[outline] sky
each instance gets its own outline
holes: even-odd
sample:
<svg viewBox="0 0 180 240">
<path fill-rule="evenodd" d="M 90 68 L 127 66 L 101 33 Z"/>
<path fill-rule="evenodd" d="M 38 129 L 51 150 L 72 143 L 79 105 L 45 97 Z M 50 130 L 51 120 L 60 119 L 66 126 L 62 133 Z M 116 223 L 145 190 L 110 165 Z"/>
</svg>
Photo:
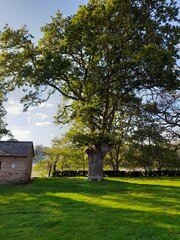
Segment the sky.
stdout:
<svg viewBox="0 0 180 240">
<path fill-rule="evenodd" d="M 21 90 L 16 90 L 8 95 L 8 100 L 5 104 L 5 108 L 7 112 L 7 116 L 6 117 L 8 125 L 8 129 L 10 129 L 16 140 L 23 141 L 33 141 L 34 146 L 41 144 L 45 146 L 51 146 L 51 140 L 56 137 L 61 137 L 67 131 L 67 127 L 63 127 L 58 126 L 53 123 L 54 119 L 53 118 L 57 111 L 57 106 L 60 100 L 60 96 L 56 94 L 57 95 L 52 96 L 49 101 L 40 105 L 36 107 L 30 107 L 27 112 L 23 112 L 23 106 L 20 102 L 20 99 L 23 94 Z M 47 23 L 51 22 L 51 17 L 56 15 L 55 14 L 58 10 L 65 16 L 73 15 L 78 9 L 79 5 L 85 5 L 89 0 L 0 0 L 0 31 L 2 31 L 5 24 L 7 24 L 16 30 L 26 24 L 29 31 L 35 38 L 35 41 L 38 41 L 42 36 L 40 29 L 43 26 Z"/>
</svg>

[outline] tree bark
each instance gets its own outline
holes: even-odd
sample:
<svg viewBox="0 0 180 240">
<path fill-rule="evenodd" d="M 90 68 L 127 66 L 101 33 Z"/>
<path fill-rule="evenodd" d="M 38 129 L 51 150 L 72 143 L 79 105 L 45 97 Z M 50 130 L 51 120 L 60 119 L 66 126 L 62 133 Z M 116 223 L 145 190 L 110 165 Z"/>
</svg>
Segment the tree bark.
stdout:
<svg viewBox="0 0 180 240">
<path fill-rule="evenodd" d="M 51 175 L 52 165 L 49 165 L 48 173 L 48 177 L 52 176 Z"/>
<path fill-rule="evenodd" d="M 109 150 L 109 146 L 106 144 L 102 143 L 102 144 L 97 146 L 86 149 L 86 152 L 88 156 L 88 180 L 90 181 L 94 180 L 101 181 L 103 178 L 103 164 L 105 156 Z"/>
</svg>

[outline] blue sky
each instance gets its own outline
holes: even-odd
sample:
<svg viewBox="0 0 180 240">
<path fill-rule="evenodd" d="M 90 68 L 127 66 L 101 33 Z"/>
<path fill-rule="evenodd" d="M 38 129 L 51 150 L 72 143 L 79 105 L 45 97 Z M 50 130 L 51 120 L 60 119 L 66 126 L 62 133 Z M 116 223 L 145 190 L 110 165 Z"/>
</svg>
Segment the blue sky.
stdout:
<svg viewBox="0 0 180 240">
<path fill-rule="evenodd" d="M 24 141 L 24 140 L 33 141 L 35 145 L 43 144 L 45 146 L 51 146 L 51 141 L 54 137 L 58 137 L 65 133 L 68 128 L 61 128 L 53 123 L 53 117 L 56 113 L 57 109 L 57 105 L 60 100 L 60 96 L 54 95 L 46 104 L 42 104 L 37 107 L 30 107 L 27 112 L 23 112 L 23 107 L 20 103 L 20 99 L 22 95 L 22 90 L 17 90 L 8 95 L 8 101 L 5 105 L 7 113 L 7 120 L 8 126 L 11 131 L 16 139 Z M 20 26 L 26 25 L 30 33 L 34 36 L 36 42 L 42 36 L 40 29 L 43 26 L 47 23 L 51 21 L 51 16 L 55 16 L 55 12 L 58 10 L 63 13 L 63 16 L 73 15 L 78 9 L 79 5 L 87 4 L 88 0 L 0 0 L 0 29 L 1 31 L 6 24 L 16 29 L 22 27 Z"/>
</svg>

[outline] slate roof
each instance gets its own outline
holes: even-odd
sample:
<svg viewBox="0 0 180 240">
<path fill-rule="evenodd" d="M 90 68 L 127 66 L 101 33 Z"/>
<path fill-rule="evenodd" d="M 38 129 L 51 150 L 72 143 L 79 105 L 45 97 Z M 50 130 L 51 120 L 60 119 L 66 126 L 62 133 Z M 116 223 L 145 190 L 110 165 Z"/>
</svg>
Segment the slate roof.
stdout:
<svg viewBox="0 0 180 240">
<path fill-rule="evenodd" d="M 34 154 L 33 142 L 17 141 L 0 141 L 0 156 L 16 156 L 27 157 L 30 150 L 32 149 L 33 151 L 33 156 Z"/>
</svg>

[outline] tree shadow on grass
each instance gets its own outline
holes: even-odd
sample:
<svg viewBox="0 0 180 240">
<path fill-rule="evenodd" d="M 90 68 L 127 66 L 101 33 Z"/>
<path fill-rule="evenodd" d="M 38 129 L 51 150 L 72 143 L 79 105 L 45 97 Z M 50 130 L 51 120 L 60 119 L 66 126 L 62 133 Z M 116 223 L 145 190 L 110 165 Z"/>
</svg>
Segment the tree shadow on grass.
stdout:
<svg viewBox="0 0 180 240">
<path fill-rule="evenodd" d="M 126 182 L 106 180 L 100 183 L 94 182 L 87 182 L 83 179 L 37 179 L 31 185 L 17 186 L 9 186 L 5 189 L 0 185 L 0 210 L 1 219 L 3 219 L 0 224 L 0 239 L 16 239 L 21 240 L 28 239 L 60 239 L 64 240 L 73 239 L 82 240 L 86 239 L 99 240 L 145 240 L 178 240 L 180 236 L 179 222 L 180 220 L 177 210 L 179 189 L 176 187 L 170 187 L 155 185 L 143 185 Z"/>
</svg>

